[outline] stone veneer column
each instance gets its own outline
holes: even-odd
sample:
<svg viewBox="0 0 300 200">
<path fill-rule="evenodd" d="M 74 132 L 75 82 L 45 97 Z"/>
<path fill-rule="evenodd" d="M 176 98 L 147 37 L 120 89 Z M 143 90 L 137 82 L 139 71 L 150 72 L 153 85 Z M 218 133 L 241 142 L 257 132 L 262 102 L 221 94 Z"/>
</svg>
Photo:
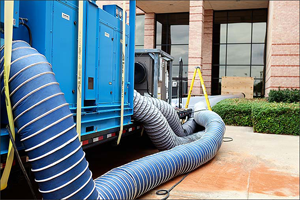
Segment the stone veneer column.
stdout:
<svg viewBox="0 0 300 200">
<path fill-rule="evenodd" d="M 153 49 L 155 46 L 155 13 L 145 13 L 144 31 L 144 49 Z"/>
<path fill-rule="evenodd" d="M 299 83 L 300 76 L 299 73 L 300 68 L 299 61 L 299 1 L 269 1 L 268 31 L 266 63 L 265 86 L 265 95 L 268 96 L 269 91 L 272 89 L 276 89 L 280 86 L 282 88 L 300 88 Z"/>
<path fill-rule="evenodd" d="M 212 66 L 212 47 L 213 27 L 213 10 L 211 9 L 204 11 L 204 31 L 203 35 L 202 54 L 203 58 L 202 69 L 202 73 L 204 80 L 207 92 L 210 96 L 211 92 L 211 86 Z"/>
<path fill-rule="evenodd" d="M 203 57 L 202 52 L 202 47 L 204 23 L 204 13 L 203 2 L 204 1 L 201 0 L 197 1 L 190 1 L 189 25 L 189 46 L 188 77 L 188 86 L 190 87 L 193 76 L 194 71 L 196 66 L 201 66 L 202 69 L 202 61 Z M 202 91 L 199 77 L 197 74 L 193 89 L 192 95 L 198 95 L 202 94 Z"/>
</svg>

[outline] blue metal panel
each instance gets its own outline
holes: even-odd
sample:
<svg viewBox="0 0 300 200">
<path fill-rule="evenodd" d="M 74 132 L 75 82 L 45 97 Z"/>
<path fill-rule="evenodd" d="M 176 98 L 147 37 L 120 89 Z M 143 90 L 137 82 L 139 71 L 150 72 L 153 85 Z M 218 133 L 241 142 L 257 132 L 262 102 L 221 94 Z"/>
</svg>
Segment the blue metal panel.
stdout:
<svg viewBox="0 0 300 200">
<path fill-rule="evenodd" d="M 1 0 L 0 3 L 0 47 L 4 45 L 4 33 L 3 35 L 4 29 L 4 2 L 6 1 Z M 19 27 L 19 7 L 20 2 L 18 1 L 14 1 L 14 13 L 13 17 L 14 21 L 14 27 Z"/>
<path fill-rule="evenodd" d="M 14 21 L 14 27 L 18 27 L 19 25 L 19 6 L 20 2 L 15 0 L 14 3 L 14 13 L 13 17 Z M 4 2 L 6 1 L 2 0 L 0 2 L 0 29 L 2 28 L 4 21 Z"/>
<path fill-rule="evenodd" d="M 33 47 L 46 56 L 47 60 L 52 64 L 57 80 L 60 84 L 60 86 L 65 95 L 67 102 L 71 105 L 76 105 L 76 91 L 77 47 L 77 1 L 21 1 L 20 17 L 28 19 L 27 25 L 30 27 L 32 34 Z M 28 41 L 28 32 L 25 27 L 20 26 L 19 28 L 14 30 L 14 39 L 19 39 Z"/>
<path fill-rule="evenodd" d="M 41 54 L 45 55 L 48 61 L 52 64 L 52 58 L 51 54 L 52 48 L 52 27 L 53 5 L 53 1 L 20 1 L 20 17 L 28 19 L 27 25 L 30 27 L 33 39 L 32 42 L 33 47 L 37 49 Z M 29 38 L 27 29 L 23 26 L 19 26 L 21 27 L 14 29 L 14 40 L 23 40 L 29 42 Z"/>
<path fill-rule="evenodd" d="M 116 60 L 115 67 L 115 82 L 117 85 L 121 85 L 121 78 L 122 69 L 121 71 L 122 65 L 122 42 L 121 44 L 122 38 L 122 31 L 121 33 L 122 27 L 122 23 L 120 23 L 119 26 L 121 30 L 119 30 L 115 31 L 116 43 L 120 43 L 115 45 L 116 49 L 116 57 L 115 62 Z M 129 32 L 129 26 L 126 26 L 126 33 L 125 46 L 126 44 L 125 51 L 125 85 L 124 104 L 128 104 L 129 97 L 128 93 L 129 83 L 129 45 L 128 47 L 129 40 L 129 36 L 128 38 Z M 114 87 L 115 91 L 114 92 L 114 103 L 120 104 L 121 102 L 121 87 Z"/>
<path fill-rule="evenodd" d="M 111 103 L 113 98 L 113 72 L 114 54 L 115 56 L 114 49 L 114 29 L 106 24 L 100 23 L 100 30 L 99 34 L 100 42 L 100 47 L 99 56 L 100 60 L 99 77 L 98 81 L 99 85 L 99 91 L 101 91 L 102 92 L 98 94 L 98 100 L 100 104 L 103 103 Z"/>
<path fill-rule="evenodd" d="M 77 27 L 78 29 L 77 22 L 77 6 L 70 3 L 66 4 L 59 1 L 55 1 L 53 8 L 53 23 L 52 30 L 53 34 L 52 49 L 52 60 L 53 70 L 56 76 L 57 81 L 60 83 L 60 87 L 65 96 L 68 103 L 74 105 L 76 104 L 76 95 L 77 67 Z"/>
<path fill-rule="evenodd" d="M 82 136 L 99 131 L 115 128 L 120 126 L 121 75 L 122 59 L 122 22 L 120 18 L 116 18 L 113 13 L 102 10 L 92 1 L 84 1 L 83 40 L 83 81 L 82 92 L 83 96 L 82 101 Z M 44 54 L 53 67 L 55 75 L 75 117 L 76 111 L 77 43 L 77 1 L 51 0 L 53 1 L 20 1 L 20 17 L 28 19 L 27 25 L 30 27 L 32 33 L 33 45 L 40 53 Z M 133 83 L 134 61 L 134 41 L 133 44 L 133 54 L 132 51 L 132 38 L 130 35 L 130 31 L 134 30 L 135 24 L 133 23 L 131 27 L 126 26 L 125 93 L 124 125 L 130 124 L 133 111 Z M 14 39 L 18 39 L 29 41 L 28 32 L 25 27 L 21 26 L 18 28 L 14 29 Z M 122 9 L 116 6 L 104 6 L 108 9 Z"/>
<path fill-rule="evenodd" d="M 98 39 L 99 32 L 99 25 L 98 27 L 99 22 L 97 19 L 99 18 L 99 14 L 97 5 L 95 5 L 87 6 L 90 4 L 84 4 L 86 8 L 86 10 L 87 16 L 85 21 L 86 25 L 86 29 L 84 37 L 85 39 L 86 49 L 83 63 L 85 63 L 85 76 L 84 74 L 85 80 L 82 82 L 86 84 L 84 84 L 84 100 L 96 100 L 96 92 L 98 88 L 97 79 L 98 81 L 97 71 L 98 67 L 99 59 L 98 55 L 100 46 L 99 45 L 99 37 Z"/>
<path fill-rule="evenodd" d="M 115 31 L 114 33 L 116 40 L 117 45 L 120 45 L 118 46 L 114 46 L 116 47 L 115 54 L 115 60 L 114 71 L 114 75 L 115 79 L 114 80 L 114 84 L 122 86 L 121 85 L 121 81 L 122 77 L 121 73 L 122 63 L 122 46 L 121 39 L 122 41 L 122 36 L 120 33 L 120 31 Z M 114 87 L 114 97 L 113 99 L 114 103 L 121 105 L 121 87 Z M 124 95 L 124 97 L 124 104 L 127 104 L 125 103 L 126 99 Z M 119 24 L 122 25 L 122 24 L 123 23 Z"/>
<path fill-rule="evenodd" d="M 98 82 L 99 86 L 98 95 L 98 103 L 102 104 L 104 103 L 108 103 L 112 102 L 113 96 L 113 74 L 112 76 L 113 71 L 114 55 L 115 55 L 114 50 L 114 31 L 113 26 L 108 23 L 104 20 L 104 17 L 100 17 L 99 29 L 99 40 L 100 38 L 99 47 L 100 45 L 99 53 L 99 57 L 100 61 L 98 74 L 99 78 Z M 100 11 L 100 16 L 102 16 L 102 14 Z"/>
<path fill-rule="evenodd" d="M 129 17 L 130 29 L 129 48 L 129 89 L 128 93 L 130 98 L 129 99 L 129 103 L 131 108 L 133 108 L 133 103 L 134 87 L 134 72 L 135 54 L 135 31 L 136 13 L 136 0 L 131 0 L 130 3 L 129 7 L 130 13 Z M 133 113 L 133 109 L 132 110 L 132 115 Z"/>
<path fill-rule="evenodd" d="M 123 16 L 122 18 L 123 13 L 123 9 L 116 5 L 104 5 L 103 8 L 103 10 L 107 12 L 117 18 L 121 20 L 122 22 L 123 20 Z M 125 22 L 127 23 L 127 11 L 125 14 L 125 20 L 126 20 Z"/>
<path fill-rule="evenodd" d="M 96 12 L 90 14 L 92 9 L 87 6 L 86 44 L 85 65 L 86 72 L 85 89 L 85 100 L 89 100 L 86 102 L 82 118 L 82 134 L 86 135 L 86 128 L 95 130 L 90 132 L 99 131 L 120 126 L 120 117 L 121 69 L 121 53 L 122 45 L 121 41 L 122 29 L 122 21 L 105 11 L 98 9 L 98 21 L 95 21 L 96 17 Z M 128 93 L 126 88 L 125 103 L 125 110 L 124 125 L 131 123 L 132 108 L 128 104 Z M 94 93 L 88 89 L 93 77 L 94 77 L 96 100 L 95 102 L 91 101 Z M 129 49 L 127 44 L 126 51 L 127 51 L 126 68 L 126 83 L 128 79 L 129 65 Z M 126 27 L 126 34 L 129 39 L 129 26 Z M 98 57 L 95 58 L 95 53 Z M 98 64 L 95 64 L 97 60 Z M 133 99 L 133 94 L 131 98 Z"/>
</svg>

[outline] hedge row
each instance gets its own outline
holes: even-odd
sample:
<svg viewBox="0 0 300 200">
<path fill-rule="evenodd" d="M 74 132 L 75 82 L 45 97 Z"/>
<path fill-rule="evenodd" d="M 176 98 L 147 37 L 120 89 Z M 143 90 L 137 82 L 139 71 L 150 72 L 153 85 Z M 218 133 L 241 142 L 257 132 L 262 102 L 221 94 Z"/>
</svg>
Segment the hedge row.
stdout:
<svg viewBox="0 0 300 200">
<path fill-rule="evenodd" d="M 246 99 L 227 99 L 220 102 L 213 107 L 213 111 L 219 114 L 227 125 L 248 126 L 253 126 L 255 132 L 281 134 L 300 135 L 300 103 L 270 103 L 263 99 L 248 100 Z"/>
<path fill-rule="evenodd" d="M 226 125 L 246 126 L 253 126 L 252 119 L 252 105 L 261 100 L 256 100 L 250 101 L 246 99 L 225 99 L 216 104 L 212 109 L 221 116 Z"/>
<path fill-rule="evenodd" d="M 279 87 L 278 90 L 271 90 L 269 93 L 268 101 L 271 102 L 285 102 L 287 103 L 300 102 L 300 90 L 298 89 L 287 89 L 281 90 Z"/>
</svg>

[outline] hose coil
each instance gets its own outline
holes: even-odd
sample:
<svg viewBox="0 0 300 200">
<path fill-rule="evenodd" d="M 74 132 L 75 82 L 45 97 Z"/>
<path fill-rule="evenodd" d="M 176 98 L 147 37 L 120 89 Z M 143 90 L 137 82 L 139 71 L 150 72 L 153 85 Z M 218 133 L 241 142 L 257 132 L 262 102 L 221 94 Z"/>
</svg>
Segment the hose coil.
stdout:
<svg viewBox="0 0 300 200">
<path fill-rule="evenodd" d="M 55 78 L 51 66 L 46 59 L 28 44 L 22 41 L 13 41 L 12 62 L 9 83 L 15 123 L 30 160 L 34 175 L 44 199 L 135 199 L 148 191 L 178 175 L 192 171 L 212 159 L 220 148 L 225 130 L 225 125 L 221 118 L 214 112 L 205 110 L 195 113 L 195 123 L 205 127 L 205 131 L 181 137 L 177 136 L 187 129 L 178 125 L 177 119 L 168 105 L 161 112 L 162 106 L 155 100 L 150 100 L 136 92 L 134 94 L 134 119 L 142 123 L 151 140 L 161 150 L 167 150 L 134 161 L 111 170 L 94 181 L 76 132 L 72 114 Z M 3 85 L 3 59 L 0 59 L 0 69 L 1 89 Z M 3 58 L 3 47 L 0 51 L 0 58 Z M 173 117 L 167 120 L 169 115 Z"/>
</svg>

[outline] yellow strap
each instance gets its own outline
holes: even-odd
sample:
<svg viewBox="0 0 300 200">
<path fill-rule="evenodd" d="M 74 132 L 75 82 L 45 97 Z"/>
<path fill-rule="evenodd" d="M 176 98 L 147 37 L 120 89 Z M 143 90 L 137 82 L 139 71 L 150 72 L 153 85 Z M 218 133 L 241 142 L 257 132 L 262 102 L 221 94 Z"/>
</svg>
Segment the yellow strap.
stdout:
<svg viewBox="0 0 300 200">
<path fill-rule="evenodd" d="M 83 1 L 79 0 L 78 2 L 79 6 L 78 11 L 78 43 L 77 70 L 77 99 L 76 118 L 76 128 L 78 135 L 79 140 L 81 140 L 81 112 L 82 86 L 82 39 L 83 19 Z"/>
<path fill-rule="evenodd" d="M 189 108 L 188 107 L 190 100 L 193 87 L 196 75 L 196 69 L 195 69 L 192 80 L 188 95 L 187 101 L 185 107 L 185 108 Z"/>
<path fill-rule="evenodd" d="M 124 108 L 124 91 L 125 73 L 125 42 L 126 32 L 125 34 L 126 28 L 126 1 L 123 1 L 123 25 L 122 48 L 122 86 L 121 101 L 121 105 L 120 128 L 119 134 L 117 142 L 117 146 L 119 144 L 122 136 L 123 130 L 123 126 Z"/>
<path fill-rule="evenodd" d="M 194 85 L 194 83 L 196 76 L 197 71 L 200 79 L 200 80 L 202 88 L 206 101 L 208 109 L 209 110 L 211 111 L 212 110 L 210 104 L 206 90 L 206 89 L 202 75 L 200 68 L 201 67 L 196 67 L 195 71 L 194 72 L 193 77 L 189 91 L 187 101 L 185 107 L 185 108 L 189 108 L 188 107 L 190 100 L 193 87 Z"/>
<path fill-rule="evenodd" d="M 13 24 L 14 2 L 13 0 L 9 1 L 5 1 L 4 14 L 5 23 L 4 24 L 4 42 L 5 46 L 4 51 L 4 77 L 5 95 L 5 99 L 7 112 L 9 123 L 10 130 L 14 139 L 15 139 L 15 131 L 12 111 L 11 106 L 11 104 L 9 94 L 9 87 L 8 83 L 10 71 L 11 59 L 12 46 Z M 3 172 L 1 179 L 1 190 L 5 189 L 7 186 L 7 184 L 11 169 L 13 162 L 14 155 L 14 151 L 11 140 L 9 140 L 8 155 L 7 153 L 6 165 Z"/>
</svg>

